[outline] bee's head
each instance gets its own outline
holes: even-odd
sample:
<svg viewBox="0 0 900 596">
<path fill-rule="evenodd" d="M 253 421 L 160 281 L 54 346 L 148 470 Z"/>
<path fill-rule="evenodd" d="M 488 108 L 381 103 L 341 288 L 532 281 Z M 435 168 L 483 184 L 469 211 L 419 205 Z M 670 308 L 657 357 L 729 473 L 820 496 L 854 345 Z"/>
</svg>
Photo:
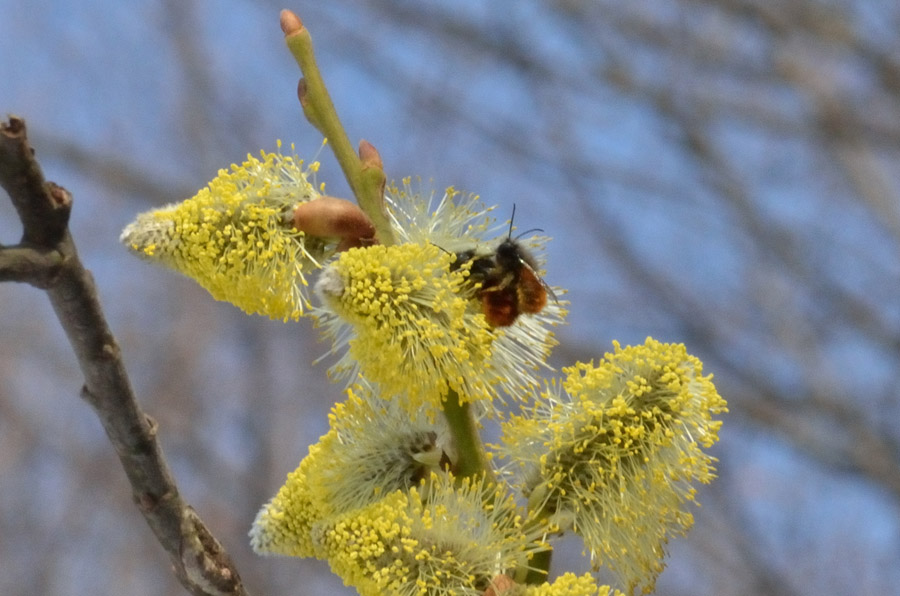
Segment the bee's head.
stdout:
<svg viewBox="0 0 900 596">
<path fill-rule="evenodd" d="M 507 238 L 497 246 L 495 254 L 497 265 L 504 270 L 516 270 L 522 265 L 524 250 L 518 242 L 511 238 Z"/>
</svg>

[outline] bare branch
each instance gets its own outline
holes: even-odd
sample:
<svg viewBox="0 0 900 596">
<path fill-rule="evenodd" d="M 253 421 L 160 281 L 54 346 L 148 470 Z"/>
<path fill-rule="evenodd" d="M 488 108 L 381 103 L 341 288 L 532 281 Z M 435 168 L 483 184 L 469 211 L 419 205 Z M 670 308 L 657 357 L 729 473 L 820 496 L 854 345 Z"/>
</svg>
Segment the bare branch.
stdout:
<svg viewBox="0 0 900 596">
<path fill-rule="evenodd" d="M 3 123 L 0 138 L 0 183 L 9 195 L 24 226 L 23 243 L 50 247 L 61 241 L 66 232 L 71 205 L 71 197 L 68 192 L 54 184 L 45 181 L 40 167 L 33 155 L 33 151 L 27 141 L 24 120 L 12 116 L 8 123 Z"/>
<path fill-rule="evenodd" d="M 39 288 L 46 289 L 53 284 L 62 262 L 62 256 L 56 251 L 40 247 L 32 247 L 24 245 L 6 247 L 0 247 L 0 282 L 11 281 L 29 283 Z"/>
<path fill-rule="evenodd" d="M 81 263 L 67 228 L 71 197 L 67 191 L 45 180 L 27 139 L 25 121 L 14 117 L 0 127 L 0 183 L 10 195 L 24 226 L 23 244 L 0 249 L 0 280 L 26 281 L 45 288 L 79 362 L 85 381 L 81 396 L 93 407 L 117 453 L 132 487 L 135 502 L 161 544 L 169 554 L 176 575 L 187 591 L 195 595 L 238 596 L 246 594 L 239 576 L 229 557 L 193 510 L 180 496 L 158 442 L 156 425 L 139 407 L 127 376 L 118 345 L 107 325 L 91 275 Z"/>
</svg>

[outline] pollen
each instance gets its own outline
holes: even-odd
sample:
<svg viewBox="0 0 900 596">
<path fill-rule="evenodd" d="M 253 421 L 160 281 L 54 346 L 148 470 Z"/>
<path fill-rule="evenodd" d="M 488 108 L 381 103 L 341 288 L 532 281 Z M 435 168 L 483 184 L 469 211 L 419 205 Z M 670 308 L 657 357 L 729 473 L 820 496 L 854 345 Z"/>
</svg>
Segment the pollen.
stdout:
<svg viewBox="0 0 900 596">
<path fill-rule="evenodd" d="M 359 371 L 369 380 L 379 385 L 383 396 L 396 396 L 402 399 L 411 412 L 423 407 L 438 408 L 449 390 L 454 390 L 467 401 L 490 398 L 496 394 L 493 386 L 498 380 L 484 364 L 490 360 L 494 335 L 482 317 L 470 309 L 463 290 L 463 273 L 450 271 L 451 256 L 434 245 L 410 243 L 388 247 L 376 246 L 346 251 L 324 272 L 320 293 L 331 311 L 352 327 L 354 336 L 348 341 L 349 357 L 338 363 L 333 372 L 349 376 Z M 339 337 L 341 332 L 333 330 L 332 335 Z"/>
<path fill-rule="evenodd" d="M 316 446 L 311 446 L 309 455 L 301 463 L 297 470 L 288 475 L 285 485 L 277 493 L 258 513 L 250 532 L 251 546 L 256 553 L 264 555 L 275 554 L 288 556 L 307 557 L 317 556 L 317 550 L 313 542 L 311 533 L 313 526 L 323 518 L 324 514 L 318 504 L 323 501 L 310 490 L 308 470 L 311 463 L 315 460 Z"/>
<path fill-rule="evenodd" d="M 401 596 L 482 596 L 492 578 L 526 564 L 530 555 L 547 547 L 534 542 L 540 535 L 540 529 L 526 529 L 514 500 L 505 490 L 482 479 L 455 480 L 451 477 L 432 476 L 428 482 L 407 491 L 395 491 L 377 503 L 336 518 L 318 528 L 316 538 L 333 571 L 363 596 L 394 594 Z"/>
<path fill-rule="evenodd" d="M 712 417 L 726 411 L 726 404 L 716 391 L 710 376 L 702 375 L 702 362 L 687 353 L 682 344 L 664 344 L 649 338 L 644 345 L 623 348 L 617 344 L 599 365 L 579 363 L 563 371 L 567 375 L 560 385 L 552 385 L 541 393 L 530 416 L 513 416 L 504 426 L 502 451 L 537 517 L 549 520 L 561 530 L 571 529 L 582 537 L 595 565 L 604 565 L 613 571 L 629 592 L 634 589 L 651 590 L 663 565 L 661 558 L 669 537 L 685 533 L 693 524 L 693 516 L 685 507 L 695 499 L 696 483 L 708 483 L 715 477 L 714 458 L 702 451 L 717 441 L 721 422 Z"/>
<path fill-rule="evenodd" d="M 597 586 L 595 580 L 590 573 L 579 576 L 568 572 L 561 575 L 552 582 L 534 586 L 528 586 L 524 592 L 524 596 L 625 596 L 617 590 L 613 591 L 609 586 Z"/>
<path fill-rule="evenodd" d="M 249 155 L 243 164 L 220 170 L 215 178 L 192 198 L 141 214 L 122 232 L 121 241 L 138 256 L 173 269 L 195 280 L 216 299 L 228 301 L 248 313 L 266 315 L 273 319 L 296 320 L 309 306 L 306 273 L 320 267 L 319 263 L 330 255 L 328 246 L 320 239 L 305 236 L 291 226 L 291 217 L 295 206 L 320 197 L 309 177 L 314 168 L 303 169 L 303 160 L 279 153 L 262 152 L 259 158 Z"/>
<path fill-rule="evenodd" d="M 284 485 L 260 511 L 251 530 L 251 544 L 256 552 L 305 557 L 321 556 L 313 541 L 316 526 L 336 516 L 377 503 L 396 490 L 406 491 L 434 472 L 443 472 L 443 463 L 451 461 L 452 448 L 449 444 L 449 433 L 443 420 L 437 417 L 432 423 L 423 411 L 411 415 L 396 402 L 372 399 L 377 387 L 362 382 L 348 391 L 348 400 L 334 406 L 329 416 L 330 430 L 313 445 L 297 469 L 289 474 Z"/>
<path fill-rule="evenodd" d="M 441 401 L 452 389 L 464 402 L 477 402 L 488 411 L 507 396 L 517 399 L 537 384 L 536 371 L 543 366 L 556 341 L 552 329 L 564 321 L 566 312 L 560 303 L 549 305 L 537 314 L 519 317 L 513 326 L 494 328 L 487 323 L 482 303 L 473 295 L 469 264 L 458 265 L 458 253 L 476 249 L 489 251 L 507 238 L 508 224 L 497 225 L 477 196 L 449 188 L 442 194 L 414 188 L 410 179 L 401 186 L 388 186 L 385 196 L 387 210 L 398 245 L 390 247 L 374 246 L 347 251 L 325 269 L 315 285 L 324 305 L 312 313 L 333 343 L 331 353 L 341 355 L 331 370 L 333 376 L 353 382 L 359 374 L 381 385 L 381 394 L 407 401 L 409 409 L 440 407 Z M 538 259 L 545 239 L 535 236 L 529 245 Z"/>
</svg>

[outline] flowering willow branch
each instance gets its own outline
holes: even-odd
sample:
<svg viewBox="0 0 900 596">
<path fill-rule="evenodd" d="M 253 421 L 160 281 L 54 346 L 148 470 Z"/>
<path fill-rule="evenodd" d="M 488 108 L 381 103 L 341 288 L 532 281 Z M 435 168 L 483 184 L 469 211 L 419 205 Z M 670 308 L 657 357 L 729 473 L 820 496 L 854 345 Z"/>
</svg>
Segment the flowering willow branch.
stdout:
<svg viewBox="0 0 900 596">
<path fill-rule="evenodd" d="M 358 156 L 353 150 L 349 139 L 338 117 L 315 60 L 310 34 L 297 15 L 287 9 L 281 12 L 281 25 L 288 47 L 301 69 L 304 76 L 299 82 L 298 95 L 306 117 L 327 139 L 360 206 L 373 222 L 379 242 L 388 246 L 394 244 L 394 236 L 384 211 L 383 194 L 386 180 L 380 157 L 374 147 L 366 141 L 361 141 Z"/>
<path fill-rule="evenodd" d="M 91 275 L 82 265 L 68 230 L 71 196 L 65 189 L 45 180 L 27 139 L 25 121 L 14 117 L 0 127 L 0 183 L 9 194 L 23 224 L 23 240 L 17 247 L 0 247 L 0 279 L 26 282 L 46 290 L 59 320 L 65 331 L 85 377 L 82 396 L 96 412 L 117 453 L 131 485 L 135 502 L 159 541 L 168 553 L 176 576 L 188 592 L 196 595 L 239 596 L 247 594 L 231 560 L 194 511 L 180 496 L 158 442 L 156 423 L 140 409 L 127 376 L 118 346 L 105 320 Z"/>
<path fill-rule="evenodd" d="M 385 188 L 382 162 L 375 148 L 363 141 L 357 158 L 338 119 L 313 58 L 311 39 L 296 15 L 283 10 L 280 21 L 289 46 L 306 78 L 300 82 L 300 102 L 309 121 L 328 137 L 360 206 L 318 193 L 314 183 L 317 162 L 304 169 L 298 156 L 264 152 L 220 174 L 192 198 L 140 216 L 123 231 L 122 241 L 137 254 L 186 274 L 220 298 L 251 312 L 285 320 L 314 317 L 338 358 L 328 375 L 349 384 L 348 399 L 329 414 L 329 429 L 255 518 L 249 535 L 257 553 L 320 558 L 363 596 L 583 596 L 621 594 L 588 576 L 563 575 L 548 583 L 552 539 L 567 531 L 580 535 L 596 569 L 605 565 L 628 591 L 651 591 L 664 563 L 666 541 L 691 527 L 695 485 L 714 478 L 714 458 L 701 451 L 716 442 L 724 403 L 698 361 L 680 344 L 663 344 L 649 338 L 643 346 L 616 347 L 598 365 L 576 363 L 540 390 L 536 375 L 556 343 L 552 328 L 565 321 L 564 291 L 542 282 L 544 236 L 513 237 L 513 223 L 498 225 L 480 198 L 448 188 L 442 195 L 413 188 L 409 179 Z M 494 416 L 503 419 L 503 443 L 486 450 L 479 434 L 480 422 Z M 316 273 L 317 304 L 311 300 L 306 275 Z M 507 415 L 500 406 L 510 399 L 521 413 Z M 495 475 L 493 455 L 508 461 Z M 516 505 L 516 493 L 527 497 L 527 511 Z"/>
<path fill-rule="evenodd" d="M 298 95 L 306 117 L 328 140 L 351 188 L 356 196 L 360 206 L 370 218 L 376 230 L 376 235 L 381 244 L 389 246 L 394 244 L 394 232 L 384 208 L 385 175 L 380 157 L 374 147 L 366 141 L 360 142 L 359 159 L 355 154 L 334 107 L 315 60 L 310 34 L 297 15 L 288 10 L 282 10 L 280 17 L 281 25 L 288 46 L 304 75 L 299 84 Z M 454 391 L 450 391 L 444 402 L 444 415 L 457 442 L 458 456 L 456 471 L 459 476 L 471 476 L 490 472 L 471 407 Z M 378 358 L 383 356 L 376 351 Z"/>
</svg>

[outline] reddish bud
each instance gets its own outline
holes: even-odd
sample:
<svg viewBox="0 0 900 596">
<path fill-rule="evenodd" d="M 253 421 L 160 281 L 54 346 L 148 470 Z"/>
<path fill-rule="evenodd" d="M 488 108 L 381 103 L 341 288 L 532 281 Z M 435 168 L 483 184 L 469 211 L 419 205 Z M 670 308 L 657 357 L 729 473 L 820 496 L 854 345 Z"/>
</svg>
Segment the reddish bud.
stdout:
<svg viewBox="0 0 900 596">
<path fill-rule="evenodd" d="M 280 14 L 280 25 L 282 30 L 286 36 L 299 32 L 303 27 L 302 21 L 300 19 L 295 13 L 287 9 L 283 9 Z"/>
<path fill-rule="evenodd" d="M 328 238 L 340 238 L 339 251 L 355 247 L 370 245 L 375 243 L 375 230 L 374 226 L 367 216 L 356 204 L 347 200 L 326 196 L 299 205 L 294 211 L 293 222 L 296 229 L 312 236 Z"/>
<path fill-rule="evenodd" d="M 373 145 L 364 139 L 359 142 L 359 154 L 363 168 L 374 167 L 374 168 L 383 169 L 383 163 L 379 153 Z"/>
<path fill-rule="evenodd" d="M 492 580 L 490 585 L 485 591 L 483 596 L 501 596 L 510 589 L 516 586 L 516 584 L 513 579 L 506 575 L 497 575 Z"/>
</svg>

